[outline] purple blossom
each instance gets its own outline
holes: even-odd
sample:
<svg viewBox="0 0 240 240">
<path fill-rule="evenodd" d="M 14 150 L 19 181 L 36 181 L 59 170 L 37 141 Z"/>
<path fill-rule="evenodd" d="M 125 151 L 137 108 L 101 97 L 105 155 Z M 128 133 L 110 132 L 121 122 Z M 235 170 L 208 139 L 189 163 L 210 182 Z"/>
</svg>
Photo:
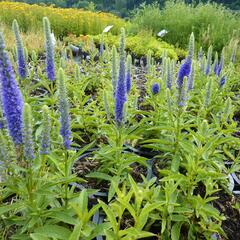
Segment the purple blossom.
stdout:
<svg viewBox="0 0 240 240">
<path fill-rule="evenodd" d="M 152 85 L 152 89 L 151 90 L 153 94 L 154 95 L 158 94 L 160 91 L 160 85 L 157 83 L 155 83 Z"/>
<path fill-rule="evenodd" d="M 217 76 L 219 66 L 218 63 L 218 54 L 216 51 L 214 63 L 213 69 L 214 67 L 214 72 Z"/>
<path fill-rule="evenodd" d="M 5 45 L 1 33 L 0 34 L 0 71 L 1 89 L 1 93 L 3 113 L 6 120 L 7 126 L 9 133 L 13 140 L 16 145 L 22 144 L 23 140 L 22 129 L 23 125 L 22 121 L 23 105 L 23 98 L 17 83 L 15 79 L 13 68 L 6 51 L 4 49 Z"/>
<path fill-rule="evenodd" d="M 191 71 L 192 59 L 188 57 L 181 65 L 178 73 L 177 82 L 176 81 L 177 86 L 175 86 L 179 89 L 182 88 L 184 79 L 184 77 L 189 77 L 189 75 Z"/>
<path fill-rule="evenodd" d="M 126 92 L 125 70 L 125 32 L 124 28 L 121 29 L 120 46 L 120 63 L 119 72 L 116 89 L 115 98 L 115 118 L 118 125 L 121 125 L 123 120 L 123 115 L 124 105 L 127 99 Z"/>
<path fill-rule="evenodd" d="M 130 72 L 127 72 L 126 75 L 126 86 L 127 92 L 129 95 L 131 88 L 131 76 Z"/>
<path fill-rule="evenodd" d="M 224 75 L 223 75 L 220 80 L 219 82 L 219 86 L 220 88 L 224 87 L 225 83 L 226 85 L 227 77 Z"/>
<path fill-rule="evenodd" d="M 131 89 L 132 83 L 131 78 L 131 74 L 132 60 L 131 55 L 128 55 L 127 60 L 127 65 L 126 80 L 126 89 L 128 94 L 129 94 Z"/>
<path fill-rule="evenodd" d="M 190 37 L 189 44 L 189 49 L 187 58 L 184 61 L 181 65 L 179 70 L 176 84 L 177 89 L 181 89 L 183 86 L 184 81 L 184 77 L 189 77 L 190 71 L 191 73 L 192 62 L 194 55 L 194 34 L 192 33 Z"/>
<path fill-rule="evenodd" d="M 172 63 L 168 57 L 167 64 L 167 72 L 166 83 L 166 87 L 170 89 L 171 91 L 172 87 L 172 83 L 174 78 L 174 63 L 175 65 L 174 60 Z"/>
<path fill-rule="evenodd" d="M 46 56 L 46 70 L 48 79 L 52 81 L 55 80 L 55 73 L 54 56 L 54 49 L 53 36 L 51 33 L 50 25 L 49 21 L 47 17 L 44 17 L 43 20 L 43 24 L 45 36 L 45 40 Z"/>
</svg>

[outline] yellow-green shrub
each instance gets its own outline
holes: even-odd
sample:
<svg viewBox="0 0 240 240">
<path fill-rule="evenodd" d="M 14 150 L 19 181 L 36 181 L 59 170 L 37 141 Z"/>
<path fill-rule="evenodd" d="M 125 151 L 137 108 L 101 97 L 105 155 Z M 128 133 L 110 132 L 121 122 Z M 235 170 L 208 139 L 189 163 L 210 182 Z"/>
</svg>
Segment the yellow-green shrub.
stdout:
<svg viewBox="0 0 240 240">
<path fill-rule="evenodd" d="M 126 50 L 132 52 L 138 57 L 146 55 L 149 49 L 152 53 L 152 56 L 159 59 L 163 53 L 165 51 L 166 51 L 169 57 L 176 59 L 179 57 L 181 58 L 185 56 L 185 51 L 179 49 L 175 49 L 174 46 L 171 45 L 163 41 L 157 39 L 148 35 L 140 34 L 141 35 L 131 36 L 127 36 L 126 39 Z M 101 35 L 98 35 L 94 36 L 81 36 L 77 38 L 74 36 L 69 36 L 64 39 L 65 42 L 71 43 L 77 45 L 85 45 L 85 47 L 89 45 L 88 43 L 92 38 L 95 43 L 99 44 L 100 43 Z M 119 42 L 119 38 L 120 37 L 109 34 L 104 36 L 104 42 L 110 46 L 114 45 L 118 48 Z"/>
<path fill-rule="evenodd" d="M 113 34 L 119 33 L 119 28 L 126 25 L 125 21 L 111 14 L 101 12 L 99 13 L 76 9 L 71 9 L 55 8 L 50 6 L 46 7 L 47 6 L 32 5 L 16 2 L 0 2 L 0 20 L 1 22 L 10 26 L 15 18 L 16 18 L 22 31 L 26 32 L 31 31 L 39 31 L 42 27 L 42 17 L 47 16 L 51 23 L 52 28 L 56 36 L 61 37 L 68 35 L 70 33 L 77 35 L 84 34 L 90 34 L 92 35 L 101 33 L 104 28 L 108 25 L 114 25 L 113 29 L 111 30 Z"/>
</svg>

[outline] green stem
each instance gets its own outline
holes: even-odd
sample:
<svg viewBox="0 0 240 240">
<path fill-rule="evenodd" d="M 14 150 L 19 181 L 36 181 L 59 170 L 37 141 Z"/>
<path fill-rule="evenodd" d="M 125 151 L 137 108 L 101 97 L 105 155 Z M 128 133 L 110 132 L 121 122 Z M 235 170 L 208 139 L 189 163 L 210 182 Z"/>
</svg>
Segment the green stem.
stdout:
<svg viewBox="0 0 240 240">
<path fill-rule="evenodd" d="M 121 155 L 122 151 L 122 144 L 123 146 L 122 139 L 122 126 L 118 126 L 117 128 L 116 145 L 116 157 L 115 155 L 116 161 L 117 171 L 117 175 L 120 175 L 122 170 L 122 159 Z"/>
<path fill-rule="evenodd" d="M 64 168 L 65 166 L 65 172 L 64 170 L 65 176 L 65 181 L 67 181 L 69 175 L 68 172 L 68 152 L 66 149 L 65 156 L 65 163 L 63 164 L 65 164 Z M 68 205 L 68 183 L 65 183 L 65 206 L 67 209 Z"/>
<path fill-rule="evenodd" d="M 177 125 L 175 131 L 176 129 L 175 134 L 175 139 L 174 150 L 174 154 L 171 166 L 171 170 L 175 172 L 178 172 L 180 164 L 179 151 L 179 139 L 181 131 L 181 123 L 180 125 L 181 117 L 181 113 L 182 109 L 180 108 L 178 108 L 177 115 Z"/>
</svg>

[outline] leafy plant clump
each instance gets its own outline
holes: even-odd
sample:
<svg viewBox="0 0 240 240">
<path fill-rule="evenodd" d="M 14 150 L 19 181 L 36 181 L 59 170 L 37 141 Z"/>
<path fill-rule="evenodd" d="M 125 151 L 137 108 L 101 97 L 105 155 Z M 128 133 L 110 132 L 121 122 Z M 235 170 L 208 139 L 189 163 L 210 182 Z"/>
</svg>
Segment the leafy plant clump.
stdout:
<svg viewBox="0 0 240 240">
<path fill-rule="evenodd" d="M 98 48 L 90 41 L 89 55 L 75 59 L 69 52 L 69 48 L 52 38 L 50 22 L 45 16 L 43 20 L 44 34 L 44 56 L 34 52 L 29 54 L 25 49 L 26 43 L 21 37 L 16 19 L 14 25 L 17 47 L 17 52 L 13 47 L 6 51 L 5 38 L 0 32 L 0 84 L 1 88 L 0 109 L 0 231 L 3 239 L 37 239 L 78 240 L 105 239 L 109 240 L 126 239 L 157 239 L 172 240 L 225 238 L 234 239 L 239 238 L 239 232 L 235 230 L 232 238 L 233 225 L 227 225 L 230 218 L 239 227 L 239 212 L 236 187 L 231 179 L 239 177 L 240 163 L 239 116 L 239 80 L 240 74 L 237 63 L 237 48 L 232 49 L 231 55 L 226 54 L 228 47 L 224 48 L 220 57 L 216 56 L 213 63 L 211 45 L 207 54 L 201 48 L 197 57 L 194 33 L 188 38 L 189 44 L 184 61 L 176 61 L 166 49 L 158 62 L 154 59 L 151 50 L 146 55 L 146 63 L 134 64 L 130 55 L 126 55 L 127 44 L 124 28 L 121 27 L 119 45 L 111 47 L 103 37 Z M 232 216 L 222 209 L 224 205 L 231 209 Z M 22 75 L 23 59 L 26 76 Z"/>
</svg>

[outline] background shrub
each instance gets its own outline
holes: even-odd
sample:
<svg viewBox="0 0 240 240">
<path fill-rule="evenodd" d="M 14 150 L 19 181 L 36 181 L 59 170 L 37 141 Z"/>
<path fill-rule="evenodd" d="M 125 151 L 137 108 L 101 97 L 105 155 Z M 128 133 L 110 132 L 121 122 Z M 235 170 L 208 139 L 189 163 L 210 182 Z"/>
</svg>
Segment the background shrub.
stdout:
<svg viewBox="0 0 240 240">
<path fill-rule="evenodd" d="M 142 30 L 152 31 L 156 35 L 160 30 L 165 29 L 170 32 L 164 37 L 164 40 L 177 46 L 186 47 L 188 37 L 193 31 L 197 41 L 197 42 L 202 44 L 205 49 L 212 44 L 216 50 L 220 51 L 224 45 L 228 43 L 233 36 L 239 38 L 240 34 L 240 28 L 239 24 L 240 20 L 239 16 L 228 10 L 223 6 L 211 3 L 194 5 L 185 4 L 183 1 L 167 1 L 164 9 L 161 10 L 158 4 L 142 6 L 135 14 L 132 20 L 132 25 L 128 28 L 133 35 Z"/>
</svg>

